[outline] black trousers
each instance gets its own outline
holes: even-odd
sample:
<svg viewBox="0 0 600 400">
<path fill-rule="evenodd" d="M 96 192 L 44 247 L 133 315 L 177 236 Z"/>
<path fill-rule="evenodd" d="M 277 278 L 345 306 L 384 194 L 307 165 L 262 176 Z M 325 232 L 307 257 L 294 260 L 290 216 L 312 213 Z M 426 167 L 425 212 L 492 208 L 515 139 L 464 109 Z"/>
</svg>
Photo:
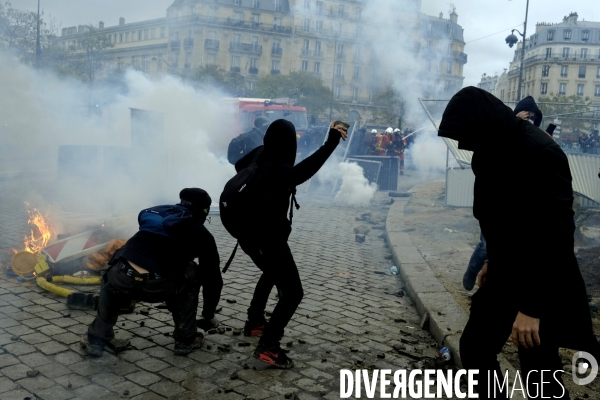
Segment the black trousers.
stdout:
<svg viewBox="0 0 600 400">
<path fill-rule="evenodd" d="M 262 272 L 256 287 L 248 312 L 248 320 L 252 322 L 263 320 L 266 304 L 273 287 L 277 287 L 279 295 L 279 300 L 274 310 L 267 326 L 259 343 L 268 346 L 277 345 L 283 336 L 285 328 L 294 314 L 303 297 L 303 290 L 298 270 L 287 242 L 278 242 L 262 245 L 246 241 L 240 241 L 240 246 Z"/>
<path fill-rule="evenodd" d="M 176 282 L 165 278 L 155 279 L 148 279 L 148 274 L 140 274 L 123 261 L 119 261 L 106 272 L 102 280 L 97 316 L 88 329 L 88 337 L 91 342 L 98 343 L 103 343 L 114 338 L 113 328 L 117 321 L 121 306 L 135 300 L 153 303 L 166 302 L 168 310 L 172 313 L 175 327 L 173 335 L 176 342 L 190 344 L 195 340 L 196 332 L 196 318 L 200 285 L 204 286 L 203 294 L 205 298 L 203 312 L 212 317 L 218 303 L 222 286 L 220 272 L 216 280 L 214 271 L 205 277 L 201 276 L 193 280 L 187 279 Z"/>
<path fill-rule="evenodd" d="M 509 294 L 491 287 L 486 285 L 479 289 L 472 298 L 471 313 L 467 324 L 460 339 L 460 352 L 464 369 L 479 369 L 477 390 L 480 399 L 508 399 L 513 386 L 505 387 L 502 391 L 497 384 L 494 392 L 494 371 L 501 385 L 504 378 L 504 373 L 500 368 L 497 356 L 501 351 L 511 334 L 513 325 L 519 309 L 508 301 Z M 532 397 L 541 398 L 540 384 L 543 380 L 543 396 L 558 399 L 569 399 L 569 395 L 564 386 L 560 372 L 553 373 L 562 369 L 562 364 L 558 351 L 559 347 L 552 331 L 544 331 L 543 320 L 540 324 L 540 335 L 541 345 L 528 349 L 519 347 L 519 357 L 521 365 L 521 382 L 526 385 Z M 510 376 L 508 382 L 514 382 L 515 376 Z M 542 370 L 547 371 L 542 374 Z"/>
</svg>

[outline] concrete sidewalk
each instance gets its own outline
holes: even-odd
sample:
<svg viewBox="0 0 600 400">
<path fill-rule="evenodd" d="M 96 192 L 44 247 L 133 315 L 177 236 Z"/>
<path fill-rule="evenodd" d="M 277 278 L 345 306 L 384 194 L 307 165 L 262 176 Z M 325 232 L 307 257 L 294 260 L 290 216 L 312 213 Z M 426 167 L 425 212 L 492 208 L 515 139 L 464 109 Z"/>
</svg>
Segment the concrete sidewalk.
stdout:
<svg viewBox="0 0 600 400">
<path fill-rule="evenodd" d="M 459 350 L 459 342 L 462 331 L 468 320 L 468 314 L 462 306 L 458 304 L 454 297 L 435 276 L 434 272 L 422 254 L 428 249 L 421 249 L 414 244 L 409 232 L 416 230 L 411 224 L 406 222 L 405 213 L 405 207 L 410 201 L 409 197 L 395 199 L 388 212 L 385 233 L 395 264 L 399 269 L 401 278 L 405 284 L 408 294 L 414 302 L 420 315 L 429 314 L 429 330 L 434 337 L 440 347 L 446 347 L 450 349 L 454 362 L 458 368 L 463 368 Z M 500 354 L 499 359 L 502 370 L 511 370 L 511 375 L 515 372 L 515 368 Z"/>
</svg>

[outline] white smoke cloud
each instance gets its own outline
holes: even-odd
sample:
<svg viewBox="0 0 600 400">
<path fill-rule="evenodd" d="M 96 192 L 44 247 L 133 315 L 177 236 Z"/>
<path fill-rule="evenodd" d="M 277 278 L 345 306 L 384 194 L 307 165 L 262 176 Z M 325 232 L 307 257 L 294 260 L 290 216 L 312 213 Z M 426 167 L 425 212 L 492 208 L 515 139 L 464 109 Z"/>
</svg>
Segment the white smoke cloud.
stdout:
<svg viewBox="0 0 600 400">
<path fill-rule="evenodd" d="M 152 80 L 142 73 L 131 70 L 125 74 L 126 92 L 97 84 L 92 85 L 57 77 L 50 72 L 34 70 L 6 54 L 0 54 L 0 167 L 5 176 L 24 174 L 40 178 L 29 189 L 28 199 L 34 199 L 37 207 L 51 205 L 53 209 L 65 212 L 118 215 L 134 212 L 146 206 L 178 202 L 178 192 L 184 187 L 200 187 L 206 189 L 213 199 L 217 201 L 226 181 L 236 173 L 225 157 L 228 143 L 236 134 L 234 110 L 219 101 L 225 95 L 216 89 L 200 92 L 172 77 Z M 164 135 L 153 149 L 132 148 L 130 108 L 149 110 L 160 114 L 164 119 Z M 59 170 L 58 157 L 61 146 L 86 146 L 94 154 L 100 154 L 93 176 L 77 177 L 77 173 L 57 176 Z M 85 161 L 88 152 L 77 155 Z M 120 156 L 109 158 L 107 154 L 116 154 Z"/>
<path fill-rule="evenodd" d="M 374 183 L 369 184 L 368 180 L 363 175 L 363 168 L 355 163 L 344 162 L 339 164 L 339 170 L 341 174 L 342 183 L 339 191 L 335 197 L 335 201 L 344 204 L 356 207 L 365 207 L 369 205 L 377 189 L 377 185 Z"/>
</svg>

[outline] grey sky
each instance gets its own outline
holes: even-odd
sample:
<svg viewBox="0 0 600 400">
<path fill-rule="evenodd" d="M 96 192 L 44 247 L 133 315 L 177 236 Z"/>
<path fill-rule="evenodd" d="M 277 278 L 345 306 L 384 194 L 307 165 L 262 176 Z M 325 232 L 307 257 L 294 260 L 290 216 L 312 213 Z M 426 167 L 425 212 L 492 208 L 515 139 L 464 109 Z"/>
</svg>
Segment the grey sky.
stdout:
<svg viewBox="0 0 600 400">
<path fill-rule="evenodd" d="M 468 55 L 468 62 L 464 68 L 465 85 L 476 85 L 483 73 L 491 74 L 500 73 L 506 68 L 514 53 L 505 43 L 504 39 L 510 32 L 511 27 L 522 30 L 527 0 L 454 0 L 459 24 L 464 28 L 466 45 L 465 51 Z M 65 27 L 83 24 L 96 24 L 102 20 L 108 26 L 116 25 L 121 15 L 128 22 L 164 17 L 168 7 L 174 0 L 41 0 L 45 15 L 51 15 Z M 571 12 L 578 12 L 580 20 L 600 21 L 600 0 L 531 0 L 529 5 L 528 36 L 535 31 L 535 23 L 540 22 L 560 23 L 563 17 Z M 450 0 L 422 0 L 422 11 L 429 15 L 438 15 L 441 11 L 447 19 Z M 16 8 L 36 9 L 38 0 L 11 0 Z M 372 26 L 377 26 L 377 21 L 373 21 Z"/>
</svg>

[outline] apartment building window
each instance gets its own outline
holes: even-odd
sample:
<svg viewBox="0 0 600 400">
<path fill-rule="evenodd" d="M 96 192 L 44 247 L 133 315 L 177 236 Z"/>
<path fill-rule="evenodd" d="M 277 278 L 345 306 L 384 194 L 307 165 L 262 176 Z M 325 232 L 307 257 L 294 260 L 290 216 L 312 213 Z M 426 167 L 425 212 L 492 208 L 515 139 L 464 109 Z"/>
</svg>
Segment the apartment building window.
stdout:
<svg viewBox="0 0 600 400">
<path fill-rule="evenodd" d="M 343 57 L 344 53 L 344 44 L 338 44 L 337 51 L 337 56 L 339 57 Z"/>
<path fill-rule="evenodd" d="M 304 39 L 303 46 L 303 52 L 308 52 L 310 47 L 310 40 L 306 39 Z"/>
<path fill-rule="evenodd" d="M 356 37 L 359 38 L 362 36 L 363 31 L 363 27 L 359 25 L 360 26 L 356 26 Z"/>
<path fill-rule="evenodd" d="M 280 71 L 280 61 L 278 60 L 272 60 L 272 71 Z"/>
<path fill-rule="evenodd" d="M 354 56 L 354 62 L 360 62 L 361 60 L 361 48 L 358 46 L 355 47 Z"/>
<path fill-rule="evenodd" d="M 242 22 L 243 20 L 243 13 L 238 11 L 234 12 L 234 20 L 238 22 Z"/>
<path fill-rule="evenodd" d="M 552 48 L 546 48 L 546 59 L 550 59 L 552 56 Z"/>
<path fill-rule="evenodd" d="M 426 71 L 430 71 L 431 69 L 431 60 L 427 59 L 425 63 L 425 67 Z"/>
<path fill-rule="evenodd" d="M 139 56 L 132 56 L 132 65 L 135 69 L 139 69 L 140 67 L 140 60 Z"/>
<path fill-rule="evenodd" d="M 193 52 L 189 51 L 185 53 L 185 62 L 184 67 L 187 69 L 191 68 L 192 54 L 192 53 Z"/>
<path fill-rule="evenodd" d="M 314 65 L 314 71 L 316 74 L 320 74 L 321 73 L 320 68 L 321 63 L 319 62 L 315 62 Z"/>
<path fill-rule="evenodd" d="M 316 31 L 318 32 L 322 32 L 323 28 L 323 21 L 321 20 L 317 21 L 316 22 Z"/>
<path fill-rule="evenodd" d="M 540 94 L 542 95 L 546 95 L 547 93 L 547 91 L 548 83 L 541 83 L 541 89 Z"/>
<path fill-rule="evenodd" d="M 150 34 L 151 39 L 155 39 L 156 37 L 156 28 L 152 28 L 154 29 L 151 29 Z"/>
<path fill-rule="evenodd" d="M 583 30 L 581 33 L 581 40 L 585 42 L 587 42 L 589 39 L 590 35 L 590 31 L 588 30 Z"/>
<path fill-rule="evenodd" d="M 600 85 L 595 85 L 595 89 L 594 94 L 595 97 L 600 97 Z"/>
<path fill-rule="evenodd" d="M 117 69 L 120 70 L 124 68 L 124 58 L 122 57 L 118 57 L 117 60 Z"/>
<path fill-rule="evenodd" d="M 141 30 L 139 30 L 137 34 L 137 40 L 139 41 L 143 40 L 143 31 Z"/>
<path fill-rule="evenodd" d="M 252 7 L 255 8 L 260 8 L 260 1 L 258 0 L 253 0 L 252 3 Z"/>
<path fill-rule="evenodd" d="M 125 33 L 125 41 L 128 42 L 129 42 L 129 32 Z"/>
<path fill-rule="evenodd" d="M 579 69 L 578 78 L 585 78 L 586 74 L 586 66 L 579 66 Z"/>
<path fill-rule="evenodd" d="M 599 79 L 600 79 L 600 66 L 598 66 L 597 69 L 596 74 L 596 78 Z"/>
<path fill-rule="evenodd" d="M 238 5 L 237 6 L 241 5 L 241 0 L 234 0 L 234 5 Z"/>
<path fill-rule="evenodd" d="M 338 7 L 338 17 L 343 18 L 345 15 L 345 5 L 340 4 Z"/>
<path fill-rule="evenodd" d="M 252 81 L 247 81 L 247 88 L 250 92 L 254 90 L 254 83 L 256 82 Z"/>
<path fill-rule="evenodd" d="M 256 70 L 257 66 L 257 63 L 258 59 L 256 58 L 250 58 L 250 68 L 255 68 Z"/>
<path fill-rule="evenodd" d="M 343 24 L 340 22 L 338 25 L 338 31 L 341 33 L 343 29 Z"/>
<path fill-rule="evenodd" d="M 354 69 L 353 75 L 353 79 L 359 79 L 360 77 L 360 68 L 359 66 L 355 66 Z"/>
<path fill-rule="evenodd" d="M 505 91 L 503 88 L 500 93 L 500 99 L 503 100 L 504 100 L 504 97 Z"/>
<path fill-rule="evenodd" d="M 144 55 L 142 58 L 142 70 L 148 73 L 150 64 L 150 59 L 149 55 Z"/>
<path fill-rule="evenodd" d="M 273 49 L 279 49 L 281 46 L 281 40 L 279 39 L 274 39 L 273 42 Z"/>
<path fill-rule="evenodd" d="M 282 25 L 282 18 L 280 17 L 275 17 L 274 20 L 274 26 L 278 28 L 280 28 Z"/>
<path fill-rule="evenodd" d="M 453 62 L 452 61 L 448 61 L 447 66 L 447 68 L 446 73 L 448 74 L 452 74 L 453 64 Z"/>
<path fill-rule="evenodd" d="M 559 95 L 566 95 L 566 91 L 567 85 L 566 83 L 560 83 L 559 86 Z"/>
<path fill-rule="evenodd" d="M 341 87 L 340 85 L 336 85 L 335 88 L 335 97 L 336 99 L 340 99 L 341 95 Z"/>
<path fill-rule="evenodd" d="M 149 29 L 145 29 L 144 32 L 144 40 L 148 40 L 149 38 Z"/>
<path fill-rule="evenodd" d="M 238 68 L 240 67 L 240 63 L 241 59 L 239 55 L 232 55 L 232 57 L 231 66 L 234 68 Z"/>
<path fill-rule="evenodd" d="M 316 13 L 320 15 L 322 14 L 323 10 L 323 1 L 317 1 L 316 4 Z"/>
<path fill-rule="evenodd" d="M 237 44 L 241 42 L 241 34 L 234 34 L 233 37 L 233 42 Z"/>
<path fill-rule="evenodd" d="M 157 70 L 158 72 L 162 72 L 163 67 L 163 63 L 162 54 L 158 53 L 160 54 L 155 54 L 157 55 L 153 58 L 156 58 L 157 66 Z"/>
<path fill-rule="evenodd" d="M 308 71 L 308 61 L 304 60 L 302 60 L 302 62 L 301 67 L 302 71 Z"/>
<path fill-rule="evenodd" d="M 356 8 L 355 9 L 355 20 L 360 21 L 362 17 L 362 8 L 358 7 Z"/>
<path fill-rule="evenodd" d="M 580 59 L 585 59 L 583 60 L 587 59 L 587 57 L 588 49 L 586 48 L 582 48 L 580 54 Z"/>
<path fill-rule="evenodd" d="M 210 7 L 209 10 L 209 17 L 216 18 L 218 13 L 218 12 L 217 8 L 213 7 Z"/>
<path fill-rule="evenodd" d="M 253 14 L 253 23 L 255 27 L 258 27 L 260 23 L 260 14 Z"/>
<path fill-rule="evenodd" d="M 553 41 L 555 32 L 554 30 L 551 30 L 547 31 L 547 41 Z"/>
<path fill-rule="evenodd" d="M 583 96 L 584 94 L 584 84 L 577 84 L 577 96 Z"/>
<path fill-rule="evenodd" d="M 315 44 L 315 56 L 321 56 L 322 41 L 316 41 Z"/>
<path fill-rule="evenodd" d="M 207 65 L 215 65 L 216 63 L 215 58 L 215 54 L 211 53 L 207 54 Z"/>
<path fill-rule="evenodd" d="M 258 36 L 252 36 L 251 39 L 252 48 L 255 49 L 259 48 L 258 47 L 259 36 L 258 38 Z"/>
<path fill-rule="evenodd" d="M 565 29 L 563 32 L 563 36 L 564 40 L 571 40 L 572 32 L 572 30 L 570 29 Z"/>
<path fill-rule="evenodd" d="M 166 29 L 165 27 L 161 27 L 160 32 L 160 37 L 162 38 L 166 37 Z"/>
<path fill-rule="evenodd" d="M 565 47 L 563 48 L 562 57 L 566 59 L 567 58 L 569 58 L 570 50 L 570 48 L 569 47 Z"/>
<path fill-rule="evenodd" d="M 357 87 L 352 87 L 352 101 L 356 101 L 358 100 L 359 88 Z"/>
<path fill-rule="evenodd" d="M 310 10 L 311 7 L 310 0 L 304 0 L 304 10 Z"/>
<path fill-rule="evenodd" d="M 274 10 L 277 11 L 281 11 L 281 1 L 279 0 L 274 0 Z"/>
<path fill-rule="evenodd" d="M 568 75 L 568 65 L 562 65 L 561 67 L 561 71 L 560 76 L 563 77 L 567 77 Z"/>
<path fill-rule="evenodd" d="M 309 32 L 310 31 L 311 23 L 311 19 L 305 18 L 304 17 L 303 24 L 303 29 L 305 32 Z"/>
<path fill-rule="evenodd" d="M 119 43 L 122 43 L 123 41 L 123 33 L 120 33 L 119 36 Z"/>
<path fill-rule="evenodd" d="M 336 72 L 335 76 L 338 78 L 342 78 L 343 76 L 343 65 L 341 64 L 336 64 Z"/>
<path fill-rule="evenodd" d="M 546 77 L 549 76 L 550 65 L 543 65 L 542 70 L 542 77 Z"/>
</svg>

